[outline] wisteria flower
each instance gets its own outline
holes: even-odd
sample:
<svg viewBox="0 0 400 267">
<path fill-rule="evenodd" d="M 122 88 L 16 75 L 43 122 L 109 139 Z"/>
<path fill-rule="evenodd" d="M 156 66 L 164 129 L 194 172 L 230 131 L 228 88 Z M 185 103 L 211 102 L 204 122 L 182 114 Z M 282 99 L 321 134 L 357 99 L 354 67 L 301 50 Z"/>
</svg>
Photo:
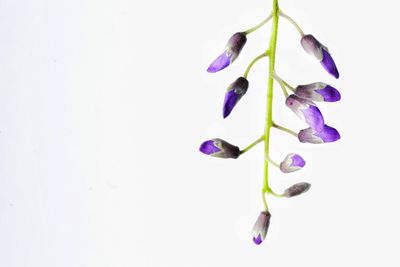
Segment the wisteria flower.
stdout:
<svg viewBox="0 0 400 267">
<path fill-rule="evenodd" d="M 256 245 L 260 245 L 265 239 L 267 234 L 270 222 L 271 215 L 268 211 L 265 211 L 261 212 L 255 223 L 253 227 L 252 233 L 253 237 L 253 241 Z"/>
<path fill-rule="evenodd" d="M 308 143 L 317 144 L 334 142 L 340 139 L 341 137 L 338 131 L 334 128 L 327 125 L 323 125 L 325 126 L 319 131 L 314 130 L 316 129 L 308 128 L 300 131 L 298 134 L 299 141 L 303 143 Z"/>
<path fill-rule="evenodd" d="M 227 118 L 247 91 L 249 86 L 248 75 L 256 63 L 268 58 L 268 70 L 262 78 L 268 80 L 266 92 L 266 109 L 263 132 L 255 134 L 255 138 L 242 149 L 221 139 L 213 139 L 203 142 L 200 147 L 200 152 L 214 157 L 225 158 L 235 158 L 241 157 L 259 144 L 263 142 L 263 181 L 261 185 L 261 197 L 263 208 L 252 229 L 252 239 L 255 244 L 260 245 L 266 238 L 271 219 L 270 208 L 274 203 L 270 206 L 268 202 L 268 197 L 289 198 L 294 197 L 309 191 L 311 184 L 303 182 L 294 184 L 282 192 L 275 191 L 271 186 L 270 180 L 277 172 L 270 173 L 270 169 L 275 167 L 284 173 L 290 173 L 302 169 L 306 163 L 300 155 L 293 153 L 288 154 L 280 163 L 274 160 L 270 148 L 276 146 L 271 144 L 271 140 L 274 135 L 272 131 L 279 130 L 297 139 L 301 142 L 314 144 L 334 142 L 340 139 L 340 135 L 337 130 L 327 125 L 321 112 L 315 102 L 338 102 L 341 98 L 341 94 L 337 89 L 327 84 L 319 82 L 293 87 L 278 75 L 276 71 L 278 36 L 280 17 L 289 21 L 297 30 L 302 37 L 301 44 L 307 52 L 317 58 L 325 69 L 334 77 L 339 78 L 339 72 L 327 48 L 323 45 L 312 35 L 305 35 L 299 24 L 281 10 L 278 0 L 272 0 L 272 11 L 270 15 L 256 25 L 242 32 L 235 33 L 228 42 L 224 51 L 209 67 L 207 71 L 213 73 L 217 72 L 229 66 L 238 56 L 246 43 L 248 35 L 256 31 L 271 20 L 272 25 L 271 36 L 268 43 L 269 47 L 261 47 L 253 59 L 248 62 L 247 68 L 243 69 L 243 76 L 236 79 L 226 90 L 223 106 L 223 118 Z M 297 132 L 280 124 L 279 119 L 280 115 L 275 115 L 274 99 L 275 91 L 275 81 L 279 84 L 286 98 L 285 104 L 298 116 L 307 123 L 309 128 Z M 246 132 L 250 128 L 242 126 Z M 292 94 L 288 95 L 290 90 Z"/>
<path fill-rule="evenodd" d="M 328 48 L 321 44 L 313 35 L 309 34 L 308 35 L 304 35 L 301 40 L 301 43 L 306 52 L 315 57 L 319 60 L 321 64 L 325 69 L 325 70 L 337 79 L 338 77 L 339 79 L 339 73 L 335 63 L 332 57 L 329 52 Z"/>
<path fill-rule="evenodd" d="M 225 68 L 235 61 L 234 60 L 238 57 L 247 40 L 246 34 L 242 33 L 243 32 L 238 32 L 233 35 L 229 40 L 223 53 L 211 63 L 207 70 L 208 72 L 213 73 L 217 72 Z"/>
<path fill-rule="evenodd" d="M 311 101 L 326 102 L 336 102 L 340 100 L 341 99 L 341 95 L 339 91 L 333 87 L 324 83 L 320 82 L 316 82 L 318 83 L 314 83 L 305 85 L 301 85 L 297 86 L 295 90 L 295 94 L 300 97 Z"/>
<path fill-rule="evenodd" d="M 199 150 L 203 153 L 214 157 L 223 158 L 231 158 L 235 159 L 239 157 L 240 153 L 240 149 L 238 147 L 231 144 L 221 139 L 216 138 L 216 139 L 209 140 L 202 143 Z"/>
<path fill-rule="evenodd" d="M 322 129 L 324 125 L 324 119 L 321 112 L 320 111 L 316 105 L 312 102 L 308 100 L 299 97 L 295 95 L 290 95 L 286 100 L 286 105 L 297 115 L 302 119 L 305 120 L 308 125 L 312 128 L 318 131 Z"/>
<path fill-rule="evenodd" d="M 290 173 L 299 170 L 304 167 L 306 163 L 304 159 L 299 155 L 297 154 L 292 153 L 288 155 L 287 155 L 285 159 L 280 163 L 280 170 L 285 173 Z"/>
<path fill-rule="evenodd" d="M 235 106 L 247 91 L 249 84 L 249 83 L 247 79 L 243 77 L 239 77 L 238 79 L 229 86 L 225 95 L 224 103 L 223 108 L 223 118 L 225 118 L 229 116 Z"/>
</svg>

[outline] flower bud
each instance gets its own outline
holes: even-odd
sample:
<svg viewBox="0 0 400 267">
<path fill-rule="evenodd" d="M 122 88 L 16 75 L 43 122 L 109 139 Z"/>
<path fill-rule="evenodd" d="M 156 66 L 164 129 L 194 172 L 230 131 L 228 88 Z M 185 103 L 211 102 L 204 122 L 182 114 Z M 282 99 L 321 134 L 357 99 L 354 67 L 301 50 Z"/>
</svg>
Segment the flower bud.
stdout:
<svg viewBox="0 0 400 267">
<path fill-rule="evenodd" d="M 256 222 L 253 227 L 252 233 L 253 237 L 253 241 L 256 245 L 260 245 L 265 239 L 267 234 L 270 222 L 271 215 L 268 211 L 265 211 L 261 212 Z"/>
<path fill-rule="evenodd" d="M 338 90 L 331 86 L 321 82 L 316 82 L 318 83 L 314 83 L 306 85 L 300 85 L 296 87 L 295 94 L 300 97 L 311 101 L 331 102 L 335 102 L 341 100 L 341 96 Z"/>
<path fill-rule="evenodd" d="M 290 95 L 286 100 L 286 105 L 297 115 L 302 119 L 312 128 L 318 131 L 322 129 L 324 125 L 324 120 L 322 115 L 320 111 L 316 105 L 312 102 L 308 100 L 299 97 L 295 95 Z"/>
<path fill-rule="evenodd" d="M 301 156 L 292 153 L 292 154 L 287 155 L 283 162 L 281 162 L 280 166 L 280 170 L 284 173 L 290 173 L 299 170 L 305 166 L 305 162 L 303 158 Z"/>
<path fill-rule="evenodd" d="M 223 108 L 223 118 L 226 118 L 231 112 L 235 106 L 247 91 L 249 84 L 248 80 L 244 77 L 240 77 L 236 80 L 229 86 L 225 95 L 224 103 Z"/>
<path fill-rule="evenodd" d="M 245 44 L 246 44 L 247 38 L 245 34 L 241 32 L 238 32 L 233 35 L 229 40 L 224 51 L 218 58 L 213 61 L 207 70 L 208 72 L 213 73 L 217 72 L 227 67 L 228 66 L 237 58 Z"/>
<path fill-rule="evenodd" d="M 341 137 L 338 131 L 334 128 L 327 125 L 324 125 L 324 126 L 321 131 L 316 131 L 315 129 L 309 128 L 302 130 L 298 133 L 298 137 L 300 142 L 305 143 L 317 144 L 334 142 L 340 139 Z"/>
<path fill-rule="evenodd" d="M 295 196 L 297 196 L 308 191 L 310 189 L 311 185 L 312 184 L 301 182 L 303 183 L 298 183 L 293 185 L 284 191 L 284 196 L 289 198 Z"/>
<path fill-rule="evenodd" d="M 323 45 L 312 35 L 308 34 L 309 35 L 304 35 L 301 40 L 301 43 L 306 52 L 315 57 L 319 60 L 321 64 L 325 69 L 326 71 L 336 78 L 339 78 L 339 73 L 337 69 L 336 65 L 328 50 L 328 48 Z"/>
<path fill-rule="evenodd" d="M 221 139 L 211 139 L 213 140 L 209 140 L 202 143 L 199 150 L 203 153 L 214 157 L 225 158 L 230 158 L 237 159 L 240 154 L 240 149 L 236 146 L 232 145 L 225 141 Z"/>
</svg>

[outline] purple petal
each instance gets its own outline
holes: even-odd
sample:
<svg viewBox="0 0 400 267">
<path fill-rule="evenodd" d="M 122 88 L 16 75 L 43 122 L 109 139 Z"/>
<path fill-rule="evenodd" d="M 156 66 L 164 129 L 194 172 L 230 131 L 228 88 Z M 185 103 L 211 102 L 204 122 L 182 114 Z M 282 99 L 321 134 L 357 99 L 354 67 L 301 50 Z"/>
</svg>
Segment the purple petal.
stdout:
<svg viewBox="0 0 400 267">
<path fill-rule="evenodd" d="M 314 129 L 318 131 L 322 130 L 322 129 L 324 126 L 324 120 L 322 115 L 320 111 L 316 106 L 310 105 L 309 108 L 305 109 L 301 109 L 301 110 L 304 115 L 306 121 L 309 126 Z"/>
<path fill-rule="evenodd" d="M 261 244 L 263 240 L 262 239 L 261 234 L 260 233 L 257 237 L 253 237 L 253 241 L 256 245 L 260 245 Z"/>
<path fill-rule="evenodd" d="M 338 131 L 334 128 L 327 125 L 325 125 L 322 131 L 315 133 L 315 135 L 321 138 L 325 143 L 334 142 L 340 139 L 341 137 Z"/>
<path fill-rule="evenodd" d="M 305 162 L 303 158 L 296 154 L 292 153 L 288 155 L 287 155 L 280 165 L 280 170 L 284 173 L 289 173 L 294 172 L 299 170 L 305 166 Z"/>
<path fill-rule="evenodd" d="M 329 85 L 328 84 L 325 88 L 316 90 L 314 91 L 319 94 L 323 97 L 325 102 L 335 102 L 340 100 L 341 99 L 341 95 L 339 91 L 331 86 Z"/>
<path fill-rule="evenodd" d="M 214 145 L 214 141 L 213 140 L 209 140 L 202 143 L 199 150 L 203 153 L 208 155 L 212 155 L 213 154 L 221 151 L 221 149 L 220 149 Z"/>
<path fill-rule="evenodd" d="M 224 51 L 218 58 L 213 61 L 207 70 L 207 72 L 211 73 L 215 73 L 225 68 L 230 65 L 231 61 L 231 56 L 233 55 L 229 55 L 228 56 L 227 51 Z"/>
<path fill-rule="evenodd" d="M 238 94 L 235 93 L 235 90 L 231 90 L 227 92 L 225 96 L 223 108 L 223 118 L 226 118 L 230 114 L 234 107 L 240 99 Z"/>
<path fill-rule="evenodd" d="M 328 73 L 329 73 L 337 79 L 339 78 L 339 73 L 336 66 L 334 61 L 330 54 L 324 49 L 322 49 L 323 57 L 323 58 L 321 62 L 322 65 Z"/>
<path fill-rule="evenodd" d="M 332 127 L 325 125 L 321 131 L 317 131 L 311 128 L 304 129 L 299 132 L 298 135 L 299 141 L 303 143 L 308 143 L 317 144 L 334 142 L 340 139 L 341 137 L 338 131 Z"/>
<path fill-rule="evenodd" d="M 303 167 L 305 166 L 305 162 L 303 158 L 300 156 L 296 154 L 295 153 L 292 157 L 291 156 L 292 160 L 291 166 L 296 167 L 304 168 Z"/>
<path fill-rule="evenodd" d="M 232 111 L 235 106 L 247 91 L 249 84 L 249 83 L 246 78 L 242 77 L 239 77 L 228 87 L 227 92 L 225 95 L 224 103 L 223 108 L 223 117 L 226 118 Z"/>
</svg>

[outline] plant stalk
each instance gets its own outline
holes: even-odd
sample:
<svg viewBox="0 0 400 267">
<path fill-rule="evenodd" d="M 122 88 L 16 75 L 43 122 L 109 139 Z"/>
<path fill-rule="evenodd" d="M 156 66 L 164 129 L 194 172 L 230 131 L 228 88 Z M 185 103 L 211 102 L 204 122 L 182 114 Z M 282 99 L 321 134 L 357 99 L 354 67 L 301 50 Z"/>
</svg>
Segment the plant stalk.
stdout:
<svg viewBox="0 0 400 267">
<path fill-rule="evenodd" d="M 264 155 L 265 159 L 269 159 L 269 151 L 270 131 L 272 124 L 272 115 L 273 93 L 273 88 L 274 80 L 273 76 L 275 72 L 275 66 L 276 48 L 278 31 L 279 15 L 279 9 L 278 0 L 273 0 L 272 21 L 272 30 L 270 39 L 269 52 L 269 65 L 268 88 L 267 97 L 266 114 L 265 131 L 264 138 L 265 136 L 264 149 Z M 269 164 L 267 160 L 264 160 L 264 180 L 262 192 L 262 195 L 265 211 L 268 211 L 267 203 L 265 198 L 265 194 L 271 192 L 269 185 L 268 177 L 269 171 Z"/>
</svg>

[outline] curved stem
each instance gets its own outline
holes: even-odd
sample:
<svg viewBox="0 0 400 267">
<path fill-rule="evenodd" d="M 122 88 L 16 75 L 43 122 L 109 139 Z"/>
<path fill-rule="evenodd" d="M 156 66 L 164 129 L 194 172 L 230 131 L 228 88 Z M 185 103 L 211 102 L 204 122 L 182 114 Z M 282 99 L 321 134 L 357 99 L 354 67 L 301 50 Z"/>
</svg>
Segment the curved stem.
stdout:
<svg viewBox="0 0 400 267">
<path fill-rule="evenodd" d="M 296 137 L 297 139 L 298 135 L 296 132 L 295 132 L 289 129 L 279 125 L 274 122 L 272 123 L 272 127 L 273 127 L 280 130 L 290 134 Z"/>
<path fill-rule="evenodd" d="M 270 163 L 274 166 L 278 168 L 280 168 L 280 164 L 279 164 L 274 161 L 269 157 L 268 159 L 267 159 L 269 163 Z"/>
<path fill-rule="evenodd" d="M 243 77 L 247 79 L 248 74 L 254 64 L 261 59 L 268 56 L 269 55 L 269 51 L 268 50 L 266 51 L 262 54 L 253 59 L 251 63 L 248 66 L 243 76 Z"/>
<path fill-rule="evenodd" d="M 283 84 L 284 86 L 288 88 L 293 92 L 294 92 L 297 90 L 289 84 L 284 80 L 281 78 L 275 73 L 274 74 L 274 79 L 278 81 L 278 82 Z"/>
<path fill-rule="evenodd" d="M 279 198 L 284 197 L 286 196 L 283 194 L 279 194 L 275 192 L 270 188 L 268 192 L 274 196 Z"/>
<path fill-rule="evenodd" d="M 285 84 L 281 81 L 283 80 L 277 79 L 278 78 L 274 76 L 274 78 L 279 84 L 280 85 L 285 96 L 285 98 L 287 98 L 289 94 L 288 93 L 286 89 Z"/>
<path fill-rule="evenodd" d="M 270 20 L 271 20 L 272 16 L 272 15 L 271 13 L 268 17 L 261 22 L 255 26 L 243 32 L 246 34 L 249 34 L 257 30 L 264 25 Z"/>
<path fill-rule="evenodd" d="M 261 136 L 260 138 L 255 141 L 247 147 L 241 151 L 240 150 L 240 155 L 244 154 L 245 153 L 261 142 L 264 141 L 264 136 Z"/>
<path fill-rule="evenodd" d="M 273 75 L 275 71 L 275 63 L 276 49 L 278 29 L 279 17 L 279 11 L 278 0 L 273 0 L 273 8 L 272 15 L 273 19 L 269 50 L 270 51 L 269 60 L 269 68 L 268 87 L 267 100 L 266 115 L 265 130 L 264 155 L 267 160 L 269 156 L 269 147 L 270 133 L 270 129 L 272 125 L 272 115 L 273 93 L 273 84 L 274 82 Z M 264 180 L 262 192 L 263 192 L 263 199 L 266 212 L 268 210 L 268 206 L 266 205 L 265 194 L 271 190 L 269 186 L 268 177 L 269 166 L 268 161 L 264 161 Z"/>
<path fill-rule="evenodd" d="M 290 17 L 284 13 L 280 10 L 279 11 L 279 15 L 288 20 L 297 30 L 300 34 L 302 36 L 306 35 L 304 33 L 297 23 Z"/>
</svg>

